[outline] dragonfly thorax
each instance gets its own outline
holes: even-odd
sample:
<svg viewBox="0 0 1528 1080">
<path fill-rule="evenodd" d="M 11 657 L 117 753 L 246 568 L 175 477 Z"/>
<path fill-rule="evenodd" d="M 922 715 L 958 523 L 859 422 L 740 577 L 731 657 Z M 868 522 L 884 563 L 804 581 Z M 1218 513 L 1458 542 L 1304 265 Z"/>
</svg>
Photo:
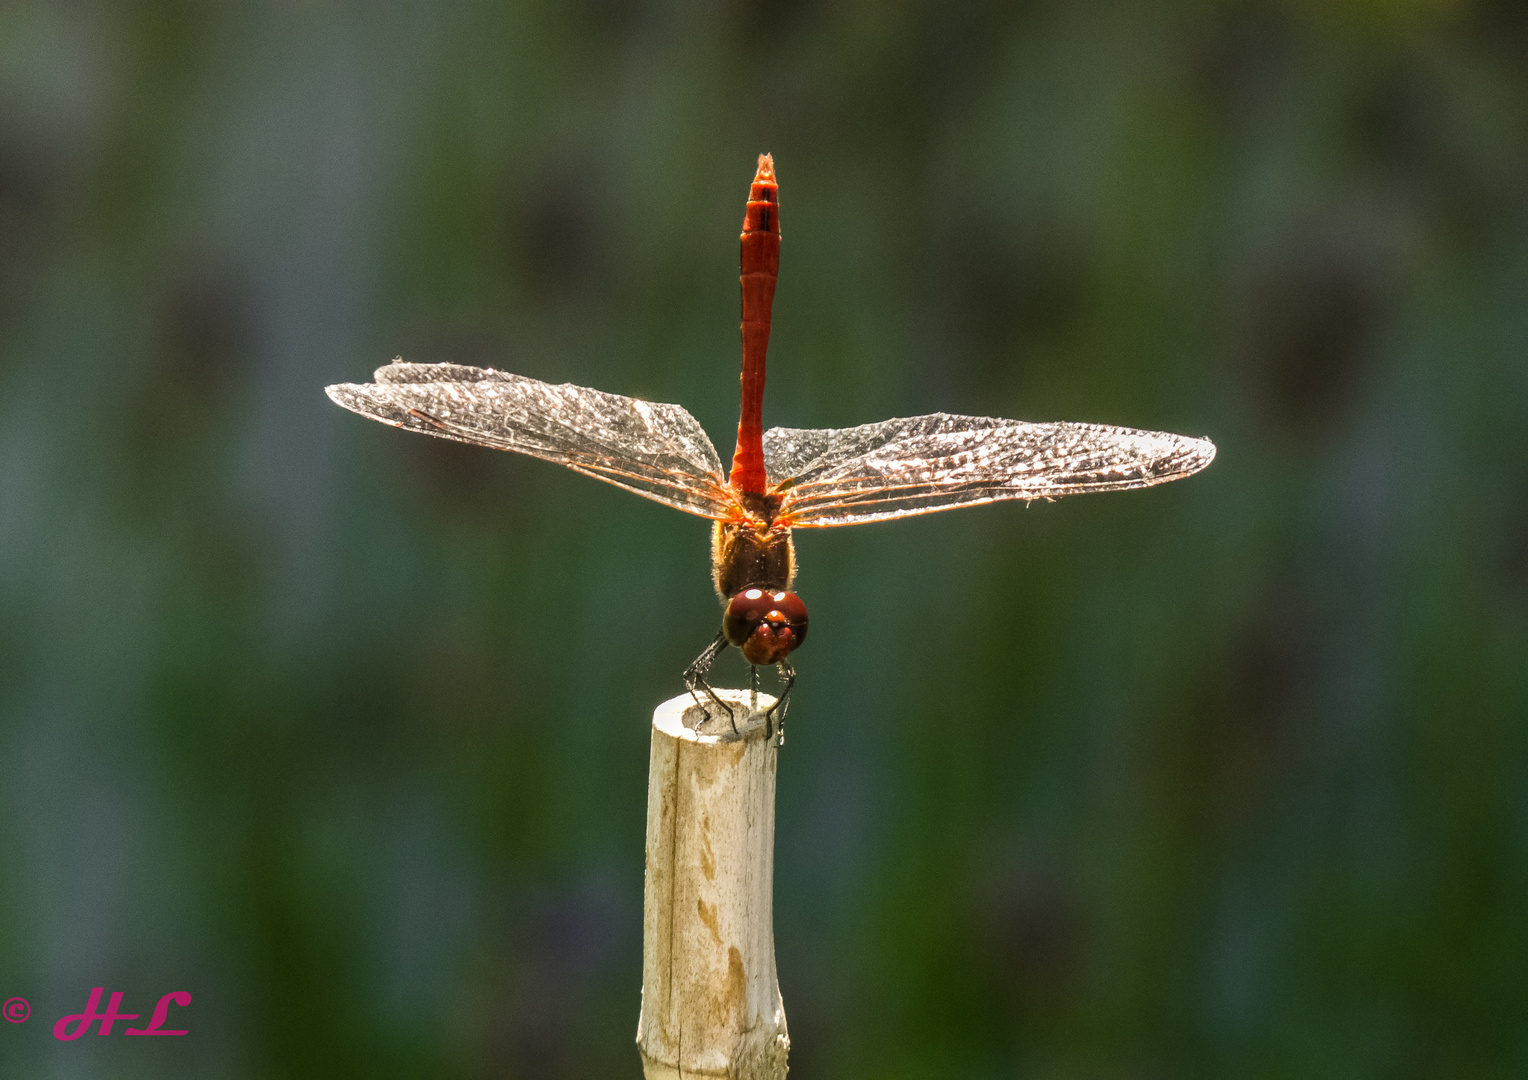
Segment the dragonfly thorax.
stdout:
<svg viewBox="0 0 1528 1080">
<path fill-rule="evenodd" d="M 778 663 L 803 643 L 807 632 L 808 618 L 804 603 L 794 593 L 751 588 L 738 593 L 728 603 L 724 617 L 723 630 L 729 643 L 739 648 L 750 664 L 763 666 Z"/>
<path fill-rule="evenodd" d="M 742 521 L 719 521 L 714 524 L 712 544 L 713 582 L 719 598 L 724 602 L 749 588 L 760 588 L 775 593 L 790 589 L 795 573 L 794 555 L 790 527 L 746 519 Z"/>
</svg>

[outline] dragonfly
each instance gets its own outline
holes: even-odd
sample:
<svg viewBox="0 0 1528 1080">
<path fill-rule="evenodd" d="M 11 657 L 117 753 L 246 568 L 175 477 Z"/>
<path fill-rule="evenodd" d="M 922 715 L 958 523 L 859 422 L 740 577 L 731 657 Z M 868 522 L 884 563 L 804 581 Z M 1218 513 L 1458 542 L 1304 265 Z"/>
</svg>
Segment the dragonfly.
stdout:
<svg viewBox="0 0 1528 1080">
<path fill-rule="evenodd" d="M 1210 439 L 1090 423 L 1024 421 L 937 413 L 837 429 L 762 428 L 766 360 L 781 243 L 778 188 L 772 155 L 763 154 L 750 187 L 741 239 L 742 335 L 741 412 L 729 473 L 699 422 L 683 408 L 570 384 L 554 384 L 489 368 L 397 360 L 375 371 L 372 383 L 327 386 L 328 397 L 344 408 L 398 428 L 547 460 L 712 522 L 712 580 L 723 610 L 721 630 L 684 673 L 685 686 L 701 707 L 702 692 L 734 722 L 731 703 L 719 699 L 707 678 L 714 662 L 730 645 L 749 663 L 756 693 L 758 667 L 775 667 L 782 692 L 766 713 L 766 734 L 783 746 L 784 716 L 796 677 L 789 656 L 807 640 L 808 616 L 804 602 L 791 590 L 796 573 L 793 530 L 877 522 L 1003 500 L 1050 500 L 1075 494 L 1144 488 L 1190 476 L 1209 465 L 1217 452 Z"/>
</svg>

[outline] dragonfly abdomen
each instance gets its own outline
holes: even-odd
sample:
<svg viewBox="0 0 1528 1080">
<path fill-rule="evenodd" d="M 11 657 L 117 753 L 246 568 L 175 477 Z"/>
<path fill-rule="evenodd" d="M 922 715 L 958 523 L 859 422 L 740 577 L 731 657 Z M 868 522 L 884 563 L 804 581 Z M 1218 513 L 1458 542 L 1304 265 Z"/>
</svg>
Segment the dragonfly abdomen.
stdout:
<svg viewBox="0 0 1528 1080">
<path fill-rule="evenodd" d="M 777 184 L 773 172 L 772 157 L 761 154 L 758 169 L 751 186 L 741 238 L 742 334 L 743 360 L 741 380 L 741 414 L 730 482 L 740 492 L 763 493 L 767 485 L 762 446 L 762 404 L 773 298 L 777 281 L 780 239 Z"/>
</svg>

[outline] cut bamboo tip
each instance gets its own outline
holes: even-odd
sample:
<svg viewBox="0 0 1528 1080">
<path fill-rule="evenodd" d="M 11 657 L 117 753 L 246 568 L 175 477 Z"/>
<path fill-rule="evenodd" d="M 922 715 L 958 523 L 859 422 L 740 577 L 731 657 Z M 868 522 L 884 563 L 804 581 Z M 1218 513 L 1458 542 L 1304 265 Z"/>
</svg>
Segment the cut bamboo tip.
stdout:
<svg viewBox="0 0 1528 1080">
<path fill-rule="evenodd" d="M 637 1040 L 647 1080 L 718 1077 L 740 1080 L 781 1080 L 786 1076 L 789 1039 L 776 974 L 772 927 L 774 813 L 777 748 L 766 736 L 765 712 L 776 699 L 760 694 L 753 709 L 748 691 L 718 690 L 718 696 L 737 705 L 736 732 L 724 711 L 700 709 L 688 694 L 665 702 L 653 713 L 647 825 L 642 1006 Z"/>
</svg>

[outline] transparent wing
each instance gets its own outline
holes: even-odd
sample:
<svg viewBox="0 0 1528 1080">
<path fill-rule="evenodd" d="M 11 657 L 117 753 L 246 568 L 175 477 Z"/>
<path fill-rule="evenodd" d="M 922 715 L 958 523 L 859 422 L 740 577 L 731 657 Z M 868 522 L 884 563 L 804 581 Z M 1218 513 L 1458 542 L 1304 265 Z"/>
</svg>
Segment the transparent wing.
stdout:
<svg viewBox="0 0 1528 1080">
<path fill-rule="evenodd" d="M 655 403 L 568 384 L 555 385 L 495 370 L 456 365 L 404 363 L 400 360 L 376 370 L 373 384 L 337 384 L 325 390 L 336 403 L 359 414 L 396 426 L 458 441 L 512 451 L 554 462 L 687 512 L 712 519 L 732 519 L 743 515 L 723 478 L 717 452 L 698 422 L 681 406 Z"/>
<path fill-rule="evenodd" d="M 794 527 L 827 527 L 889 519 L 1005 499 L 1049 499 L 1086 492 L 1141 488 L 1189 476 L 1211 463 L 1216 451 L 1210 440 L 1118 427 L 1078 423 L 1033 423 L 939 413 L 838 430 L 772 429 L 764 434 L 764 452 L 771 483 L 784 497 L 780 512 Z"/>
</svg>

